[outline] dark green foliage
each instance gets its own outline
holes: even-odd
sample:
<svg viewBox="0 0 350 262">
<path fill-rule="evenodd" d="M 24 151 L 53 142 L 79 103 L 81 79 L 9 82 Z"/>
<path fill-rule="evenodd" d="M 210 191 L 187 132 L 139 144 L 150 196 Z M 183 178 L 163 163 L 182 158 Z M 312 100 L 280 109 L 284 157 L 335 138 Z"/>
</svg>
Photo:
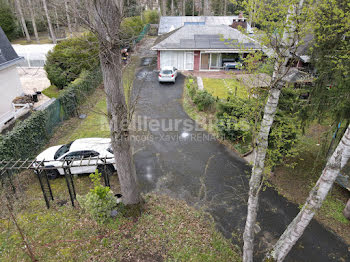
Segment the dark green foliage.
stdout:
<svg viewBox="0 0 350 262">
<path fill-rule="evenodd" d="M 208 92 L 205 90 L 198 90 L 194 96 L 193 101 L 197 106 L 198 110 L 202 111 L 207 110 L 214 104 L 215 100 L 213 96 Z"/>
<path fill-rule="evenodd" d="M 310 53 L 311 54 L 312 62 L 315 66 L 317 70 L 317 78 L 311 94 L 311 102 L 308 111 L 310 119 L 321 119 L 330 118 L 335 125 L 342 120 L 350 120 L 350 79 L 349 75 L 350 69 L 350 35 L 349 37 L 350 27 L 349 19 L 350 13 L 350 6 L 348 1 L 338 0 L 321 2 L 315 13 L 315 19 L 316 23 L 313 38 L 313 46 Z"/>
<path fill-rule="evenodd" d="M 19 36 L 18 35 L 19 31 L 17 26 L 16 19 L 12 12 L 10 8 L 6 3 L 5 1 L 1 0 L 0 1 L 0 25 L 3 30 L 10 41 L 11 40 L 12 40 Z"/>
<path fill-rule="evenodd" d="M 68 85 L 72 81 L 76 79 L 83 70 L 95 70 L 99 65 L 99 60 L 98 53 L 99 49 L 97 39 L 93 34 L 87 34 L 76 38 L 71 38 L 58 43 L 53 50 L 48 53 L 45 68 L 49 79 L 51 83 L 61 89 Z"/>
<path fill-rule="evenodd" d="M 28 119 L 24 120 L 21 124 L 17 126 L 10 132 L 3 136 L 0 142 L 0 159 L 20 159 L 33 158 L 33 153 L 38 151 L 41 147 L 47 143 L 49 136 L 46 127 L 46 125 L 49 120 L 48 116 L 45 111 L 37 111 L 32 114 Z"/>
<path fill-rule="evenodd" d="M 233 115 L 230 115 L 226 113 L 222 113 L 224 114 L 218 119 L 217 127 L 221 134 L 224 135 L 225 139 L 230 139 L 228 140 L 235 141 L 240 140 L 244 141 L 249 137 L 251 136 L 251 128 L 250 124 L 247 120 L 243 118 L 239 118 Z"/>
<path fill-rule="evenodd" d="M 298 142 L 299 138 L 301 134 L 300 120 L 296 117 L 292 117 L 285 114 L 284 115 L 278 114 L 275 118 L 269 136 L 269 144 L 267 154 L 267 160 L 270 166 L 272 167 L 279 164 L 287 157 L 291 157 L 295 156 L 298 152 L 295 146 Z"/>
</svg>

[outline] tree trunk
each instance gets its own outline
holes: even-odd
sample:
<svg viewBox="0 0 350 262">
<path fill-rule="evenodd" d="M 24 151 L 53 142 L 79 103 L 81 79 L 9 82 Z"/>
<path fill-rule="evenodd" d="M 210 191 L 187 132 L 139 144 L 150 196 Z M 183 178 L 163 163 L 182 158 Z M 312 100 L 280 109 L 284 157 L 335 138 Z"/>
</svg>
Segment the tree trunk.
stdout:
<svg viewBox="0 0 350 262">
<path fill-rule="evenodd" d="M 40 39 L 39 38 L 36 24 L 35 17 L 33 9 L 32 0 L 28 0 L 28 4 L 31 16 L 32 23 L 35 37 L 36 38 L 36 42 L 39 44 L 40 43 Z"/>
<path fill-rule="evenodd" d="M 195 14 L 195 7 L 196 3 L 195 5 L 195 0 L 193 0 L 192 3 L 193 7 L 192 5 L 192 16 L 196 15 Z"/>
<path fill-rule="evenodd" d="M 227 0 L 224 0 L 224 16 L 228 15 L 227 14 Z"/>
<path fill-rule="evenodd" d="M 171 16 L 174 16 L 174 0 L 171 0 Z"/>
<path fill-rule="evenodd" d="M 204 0 L 204 4 L 203 13 L 204 16 L 209 16 L 211 12 L 210 10 L 211 10 L 210 4 L 210 0 Z"/>
<path fill-rule="evenodd" d="M 119 40 L 119 32 L 122 14 L 120 6 L 116 0 L 95 0 L 90 3 L 91 12 L 94 20 L 94 26 L 98 36 L 100 47 L 99 53 L 104 83 L 104 87 L 107 98 L 107 110 L 109 121 L 112 143 L 119 180 L 123 197 L 123 203 L 127 205 L 140 203 L 140 192 L 137 183 L 135 168 L 134 166 L 129 137 L 129 125 L 130 121 L 129 116 L 128 107 L 126 103 L 122 79 L 122 73 L 121 58 Z"/>
<path fill-rule="evenodd" d="M 257 139 L 255 157 L 249 185 L 250 186 L 248 200 L 247 216 L 243 238 L 244 242 L 243 251 L 243 262 L 253 262 L 254 240 L 255 231 L 254 230 L 258 209 L 259 194 L 263 181 L 264 164 L 268 145 L 268 138 L 277 108 L 281 91 L 285 83 L 281 80 L 287 71 L 287 66 L 290 56 L 290 48 L 295 44 L 290 42 L 289 34 L 285 31 L 283 35 L 283 43 L 285 43 L 285 53 L 280 55 L 283 61 L 280 65 L 279 59 L 276 60 L 273 76 L 271 82 L 271 87 L 267 101 L 264 110 L 264 114 L 259 133 Z M 286 18 L 286 25 L 289 22 L 291 13 L 294 12 L 294 8 L 291 7 Z M 288 32 L 295 32 L 295 26 L 293 22 L 289 24 L 290 29 Z M 299 9 L 300 11 L 304 0 L 300 0 L 299 5 Z"/>
<path fill-rule="evenodd" d="M 262 185 L 262 181 L 263 175 L 265 158 L 268 145 L 268 138 L 271 127 L 273 123 L 274 117 L 277 110 L 278 103 L 281 90 L 284 84 L 280 82 L 276 84 L 276 86 L 271 88 L 269 92 L 269 96 L 264 110 L 264 114 L 257 140 L 257 147 L 255 155 L 254 164 L 249 184 L 250 188 L 249 192 L 248 207 L 247 217 L 243 237 L 244 242 L 243 251 L 243 262 L 253 262 L 254 238 L 254 230 L 258 209 L 259 193 Z"/>
<path fill-rule="evenodd" d="M 30 42 L 31 40 L 26 24 L 24 16 L 22 10 L 20 2 L 20 0 L 15 0 L 15 5 L 17 10 L 20 17 L 22 27 L 24 31 L 27 42 Z"/>
<path fill-rule="evenodd" d="M 185 16 L 186 16 L 186 0 L 182 0 L 182 15 Z"/>
<path fill-rule="evenodd" d="M 309 196 L 300 212 L 289 225 L 278 241 L 274 246 L 268 257 L 278 261 L 283 261 L 289 252 L 303 233 L 305 229 L 311 221 L 316 212 L 320 209 L 324 200 L 340 172 L 346 163 L 345 161 L 341 161 L 343 153 L 350 149 L 350 125 L 349 125 L 345 134 L 332 155 L 329 159 L 320 177 L 314 187 L 310 192 Z"/>
<path fill-rule="evenodd" d="M 166 1 L 167 0 L 162 0 L 162 15 L 165 16 L 167 15 L 166 10 L 167 10 Z"/>
<path fill-rule="evenodd" d="M 69 12 L 67 0 L 64 0 L 66 15 L 67 19 L 68 29 L 70 33 L 70 37 L 74 36 L 73 35 L 71 22 Z"/>
<path fill-rule="evenodd" d="M 350 198 L 347 202 L 346 206 L 343 211 L 344 216 L 349 220 L 350 220 Z"/>
<path fill-rule="evenodd" d="M 54 7 L 55 13 L 56 23 L 56 27 L 58 31 L 60 30 L 59 21 L 57 10 L 56 6 Z"/>
<path fill-rule="evenodd" d="M 52 26 L 51 21 L 48 10 L 47 5 L 47 4 L 46 0 L 42 0 L 44 9 L 46 16 L 49 28 L 50 36 L 51 34 L 52 42 L 55 44 L 57 44 L 57 42 L 54 30 Z"/>
</svg>

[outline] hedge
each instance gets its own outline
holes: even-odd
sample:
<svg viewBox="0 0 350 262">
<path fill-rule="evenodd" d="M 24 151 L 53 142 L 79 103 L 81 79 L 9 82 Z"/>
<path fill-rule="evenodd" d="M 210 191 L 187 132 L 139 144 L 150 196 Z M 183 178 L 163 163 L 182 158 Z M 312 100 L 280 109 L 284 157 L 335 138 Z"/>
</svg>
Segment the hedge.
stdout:
<svg viewBox="0 0 350 262">
<path fill-rule="evenodd" d="M 33 159 L 40 150 L 46 145 L 54 130 L 63 120 L 76 115 L 76 110 L 79 104 L 83 102 L 88 94 L 89 94 L 101 84 L 102 80 L 102 75 L 100 71 L 93 72 L 83 71 L 79 78 L 74 81 L 60 94 L 59 98 L 42 111 L 36 111 L 28 118 L 19 124 L 15 126 L 15 128 L 4 136 L 0 136 L 0 160 L 11 159 Z"/>
</svg>

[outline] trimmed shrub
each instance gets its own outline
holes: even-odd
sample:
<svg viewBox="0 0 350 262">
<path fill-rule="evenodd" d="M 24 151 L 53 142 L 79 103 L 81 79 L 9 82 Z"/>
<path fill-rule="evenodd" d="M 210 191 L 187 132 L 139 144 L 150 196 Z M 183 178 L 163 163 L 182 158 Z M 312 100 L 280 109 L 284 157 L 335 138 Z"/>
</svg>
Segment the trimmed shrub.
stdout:
<svg viewBox="0 0 350 262">
<path fill-rule="evenodd" d="M 137 39 L 142 31 L 143 31 L 145 24 L 142 20 L 140 16 L 133 16 L 135 17 L 130 17 L 124 18 L 121 24 L 121 29 L 120 38 L 122 46 L 130 46 L 134 43 L 132 42 Z"/>
<path fill-rule="evenodd" d="M 91 180 L 94 184 L 94 188 L 90 190 L 90 192 L 84 196 L 77 195 L 77 199 L 79 203 L 86 212 L 90 214 L 93 219 L 97 222 L 101 224 L 107 222 L 111 217 L 111 213 L 115 208 L 117 204 L 116 199 L 113 194 L 109 187 L 102 186 L 100 183 L 101 175 L 96 169 L 95 173 L 90 175 Z"/>
<path fill-rule="evenodd" d="M 92 72 L 85 71 L 81 72 L 80 77 L 75 80 L 68 85 L 64 90 L 60 92 L 58 99 L 64 112 L 65 117 L 69 118 L 77 115 L 77 111 L 78 105 L 85 101 L 87 95 L 88 95 L 100 85 L 102 81 L 102 74 L 99 68 L 99 70 Z"/>
<path fill-rule="evenodd" d="M 144 10 L 143 16 L 144 14 L 144 19 L 146 24 L 158 24 L 159 22 L 159 15 L 157 11 L 155 10 L 146 10 L 145 12 Z"/>
<path fill-rule="evenodd" d="M 202 111 L 207 110 L 214 104 L 215 100 L 213 96 L 208 92 L 205 90 L 198 90 L 194 96 L 193 101 L 197 106 L 198 110 Z"/>
<path fill-rule="evenodd" d="M 48 53 L 45 68 L 48 77 L 52 85 L 54 85 L 61 89 L 68 85 L 72 81 L 79 77 L 80 73 L 85 70 L 91 71 L 99 67 L 99 59 L 98 54 L 99 48 L 97 39 L 92 33 L 79 37 L 67 39 L 58 43 L 53 50 Z"/>
</svg>

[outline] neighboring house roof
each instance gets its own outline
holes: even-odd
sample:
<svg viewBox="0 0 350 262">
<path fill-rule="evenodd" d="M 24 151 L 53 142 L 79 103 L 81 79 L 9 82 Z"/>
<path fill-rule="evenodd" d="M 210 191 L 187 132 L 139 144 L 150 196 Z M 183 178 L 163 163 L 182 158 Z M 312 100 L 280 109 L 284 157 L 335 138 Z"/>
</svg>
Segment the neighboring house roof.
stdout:
<svg viewBox="0 0 350 262">
<path fill-rule="evenodd" d="M 0 70 L 1 70 L 10 66 L 18 62 L 24 58 L 20 57 L 19 57 L 13 48 L 7 37 L 1 27 L 0 28 Z"/>
<path fill-rule="evenodd" d="M 310 56 L 309 52 L 311 45 L 312 47 L 314 37 L 313 34 L 307 34 L 303 39 L 301 45 L 299 46 L 298 47 L 295 54 L 304 62 L 306 63 L 310 62 Z"/>
<path fill-rule="evenodd" d="M 289 68 L 288 71 L 283 78 L 284 81 L 291 83 L 308 83 L 313 82 L 314 79 L 313 76 L 308 73 L 302 71 L 297 68 L 293 67 L 291 68 Z"/>
<path fill-rule="evenodd" d="M 235 29 L 228 26 L 218 25 L 214 26 L 203 25 L 205 26 L 193 25 L 188 25 L 181 28 L 174 32 L 172 32 L 162 41 L 158 42 L 151 50 L 216 50 L 235 51 L 244 49 L 251 50 L 262 50 L 258 42 Z"/>
<path fill-rule="evenodd" d="M 239 16 L 162 16 L 160 19 L 158 34 L 159 35 L 165 34 L 170 32 L 186 25 L 224 25 L 228 26 L 232 25 L 233 21 L 240 20 Z M 247 27 L 248 33 L 251 28 L 248 23 Z"/>
</svg>

